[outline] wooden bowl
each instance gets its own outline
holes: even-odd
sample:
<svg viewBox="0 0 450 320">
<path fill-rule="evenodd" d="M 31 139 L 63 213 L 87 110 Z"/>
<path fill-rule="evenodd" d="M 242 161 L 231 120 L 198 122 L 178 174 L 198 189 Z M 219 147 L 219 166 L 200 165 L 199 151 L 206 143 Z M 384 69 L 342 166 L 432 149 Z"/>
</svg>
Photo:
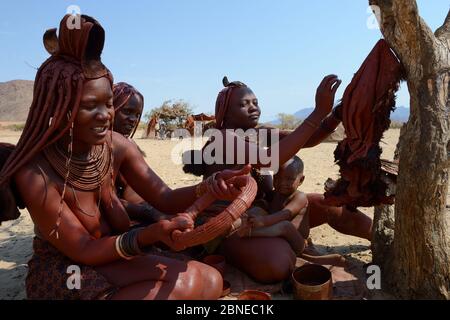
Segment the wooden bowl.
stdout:
<svg viewBox="0 0 450 320">
<path fill-rule="evenodd" d="M 238 297 L 238 300 L 272 300 L 271 295 L 268 293 L 262 291 L 254 290 L 246 290 L 242 292 L 241 292 Z"/>
</svg>

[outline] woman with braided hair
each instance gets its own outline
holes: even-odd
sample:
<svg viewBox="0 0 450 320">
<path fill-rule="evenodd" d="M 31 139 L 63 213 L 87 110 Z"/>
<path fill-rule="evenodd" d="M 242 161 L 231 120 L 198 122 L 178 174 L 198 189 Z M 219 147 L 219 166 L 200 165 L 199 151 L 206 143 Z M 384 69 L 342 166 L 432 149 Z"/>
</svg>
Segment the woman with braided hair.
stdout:
<svg viewBox="0 0 450 320">
<path fill-rule="evenodd" d="M 316 109 L 292 133 L 280 132 L 280 141 L 269 146 L 266 151 L 259 150 L 260 146 L 238 135 L 236 129 L 246 130 L 255 128 L 259 137 L 259 129 L 272 129 L 268 128 L 257 128 L 258 123 L 261 112 L 256 96 L 248 86 L 239 81 L 229 82 L 226 76 L 223 80 L 224 89 L 219 92 L 215 105 L 216 128 L 220 130 L 223 143 L 223 155 L 214 155 L 221 160 L 208 164 L 204 162 L 200 164 L 188 165 L 184 167 L 185 172 L 201 175 L 206 179 L 215 172 L 226 169 L 237 169 L 242 168 L 243 164 L 252 164 L 252 173 L 258 177 L 258 188 L 264 190 L 263 196 L 270 195 L 273 188 L 271 177 L 260 176 L 258 169 L 269 165 L 261 160 L 261 154 L 267 153 L 269 157 L 277 152 L 280 166 L 290 159 L 301 149 L 315 146 L 329 136 L 340 123 L 341 105 L 332 110 L 335 93 L 341 82 L 335 75 L 328 75 L 322 81 L 317 90 L 316 97 Z M 226 256 L 227 260 L 259 282 L 266 283 L 271 283 L 288 279 L 295 265 L 296 257 L 288 242 L 281 238 L 262 238 L 240 237 L 240 232 L 231 232 L 227 236 L 210 242 L 213 251 L 217 249 Z M 351 211 L 345 208 L 341 208 L 328 206 L 323 203 L 323 194 L 307 194 L 307 216 L 311 228 L 326 223 L 341 232 L 371 239 L 371 219 L 359 211 Z M 219 200 L 210 210 L 209 216 L 213 217 L 216 211 L 220 212 L 227 203 Z M 201 156 L 187 153 L 191 164 L 194 157 L 204 159 L 208 146 L 214 141 L 210 139 L 203 148 Z M 231 156 L 225 152 L 230 144 L 234 149 Z M 252 207 L 247 213 L 252 216 Z M 245 146 L 241 149 L 237 150 L 238 145 Z"/>
<path fill-rule="evenodd" d="M 144 97 L 138 90 L 128 83 L 120 82 L 113 85 L 113 101 L 115 114 L 113 130 L 121 134 L 126 137 L 132 139 L 138 127 L 142 114 L 144 106 Z"/>
<path fill-rule="evenodd" d="M 31 299 L 217 299 L 222 292 L 222 278 L 215 269 L 195 261 L 183 261 L 145 254 L 142 250 L 156 242 L 162 242 L 176 250 L 184 249 L 172 239 L 172 232 L 191 229 L 193 224 L 189 214 L 180 214 L 143 228 L 130 230 L 128 215 L 114 191 L 114 183 L 119 171 L 142 198 L 164 212 L 172 214 L 183 211 L 193 203 L 200 190 L 213 190 L 218 197 L 226 199 L 234 197 L 241 192 L 225 180 L 247 173 L 249 169 L 221 172 L 204 184 L 172 190 L 148 167 L 137 148 L 120 134 L 109 130 L 114 118 L 112 75 L 102 63 L 100 57 L 104 42 L 104 30 L 97 21 L 87 15 L 75 16 L 81 21 L 80 28 L 69 28 L 69 20 L 75 17 L 68 14 L 61 20 L 58 37 L 54 28 L 44 34 L 45 47 L 51 55 L 38 70 L 35 82 L 33 100 L 24 130 L 16 147 L 6 146 L 8 156 L 0 171 L 0 188 L 16 191 L 16 204 L 22 202 L 28 210 L 35 225 L 34 254 L 30 261 L 26 282 L 27 296 Z M 72 265 L 79 266 L 79 286 L 71 290 L 68 285 Z"/>
<path fill-rule="evenodd" d="M 120 82 L 113 85 L 113 102 L 115 114 L 113 128 L 114 131 L 119 133 L 130 140 L 140 151 L 145 158 L 145 154 L 132 139 L 138 127 L 144 106 L 144 97 L 138 90 L 128 83 Z M 171 217 L 161 212 L 149 204 L 132 189 L 120 173 L 116 180 L 116 191 L 120 199 L 131 219 L 138 223 L 142 223 L 147 224 Z"/>
</svg>

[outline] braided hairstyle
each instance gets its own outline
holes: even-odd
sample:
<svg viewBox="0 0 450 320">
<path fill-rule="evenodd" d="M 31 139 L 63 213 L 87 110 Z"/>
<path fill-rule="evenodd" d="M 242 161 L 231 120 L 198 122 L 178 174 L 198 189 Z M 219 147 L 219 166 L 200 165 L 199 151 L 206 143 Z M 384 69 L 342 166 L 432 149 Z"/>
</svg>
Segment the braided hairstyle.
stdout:
<svg viewBox="0 0 450 320">
<path fill-rule="evenodd" d="M 130 84 L 124 82 L 120 82 L 113 85 L 113 101 L 115 113 L 119 112 L 123 106 L 125 106 L 134 95 L 138 95 L 141 99 L 144 106 L 144 98 L 142 94 Z M 130 135 L 129 138 L 133 137 L 138 127 L 142 114 L 141 112 L 135 126 Z"/>
<path fill-rule="evenodd" d="M 224 75 L 222 82 L 224 87 L 219 93 L 216 100 L 215 109 L 215 113 L 216 129 L 222 129 L 225 116 L 229 107 L 230 101 L 232 94 L 235 89 L 240 88 L 247 87 L 247 85 L 242 82 L 238 81 L 229 82 L 228 78 Z M 203 159 L 203 149 L 208 145 L 210 141 L 209 140 L 201 150 L 189 150 L 183 153 L 182 157 L 183 167 L 183 172 L 188 173 L 198 176 L 204 175 L 205 169 L 206 164 L 202 161 L 202 163 L 195 163 L 195 159 Z"/>
<path fill-rule="evenodd" d="M 225 116 L 229 107 L 230 101 L 232 94 L 235 89 L 240 88 L 247 87 L 247 85 L 242 82 L 238 81 L 229 82 L 228 78 L 225 76 L 222 81 L 225 88 L 220 91 L 217 97 L 215 106 L 215 110 L 216 128 L 218 129 L 222 129 Z"/>
<path fill-rule="evenodd" d="M 65 135 L 73 125 L 79 109 L 84 81 L 107 76 L 112 86 L 113 81 L 111 73 L 101 62 L 100 56 L 104 42 L 104 30 L 96 20 L 86 15 L 78 16 L 81 20 L 81 29 L 70 29 L 68 21 L 72 16 L 67 14 L 61 21 L 60 25 L 59 38 L 56 34 L 56 28 L 47 30 L 44 35 L 44 46 L 51 55 L 39 68 L 34 82 L 33 97 L 24 129 L 18 142 L 14 149 L 9 149 L 8 157 L 0 168 L 0 192 L 11 189 L 10 182 L 15 173 L 46 147 L 54 143 Z M 2 204 L 0 204 L 0 222 L 6 220 L 3 216 Z"/>
</svg>

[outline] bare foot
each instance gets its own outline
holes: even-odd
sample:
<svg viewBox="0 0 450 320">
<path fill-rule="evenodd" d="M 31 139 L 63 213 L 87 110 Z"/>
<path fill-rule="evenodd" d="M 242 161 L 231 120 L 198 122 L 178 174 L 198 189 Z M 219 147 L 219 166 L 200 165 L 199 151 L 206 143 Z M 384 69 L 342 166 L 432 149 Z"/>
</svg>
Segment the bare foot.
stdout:
<svg viewBox="0 0 450 320">
<path fill-rule="evenodd" d="M 310 256 L 320 256 L 321 254 L 315 247 L 310 236 L 309 236 L 307 240 L 305 240 L 305 245 L 304 249 L 302 253 L 307 255 Z M 301 255 L 296 255 L 299 256 Z"/>
<path fill-rule="evenodd" d="M 345 267 L 347 266 L 347 262 L 344 256 L 337 254 L 332 254 L 315 256 L 309 255 L 304 252 L 300 257 L 310 262 L 323 265 L 330 265 L 334 266 Z"/>
<path fill-rule="evenodd" d="M 303 255 L 304 254 L 311 256 L 319 256 L 322 254 L 313 246 L 315 245 L 306 245 L 303 251 Z"/>
</svg>

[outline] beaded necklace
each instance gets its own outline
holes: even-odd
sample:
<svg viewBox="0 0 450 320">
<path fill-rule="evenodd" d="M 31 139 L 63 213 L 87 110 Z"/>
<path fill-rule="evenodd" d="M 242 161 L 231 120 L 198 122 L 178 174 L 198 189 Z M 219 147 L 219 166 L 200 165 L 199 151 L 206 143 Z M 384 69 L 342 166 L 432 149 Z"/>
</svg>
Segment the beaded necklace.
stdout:
<svg viewBox="0 0 450 320">
<path fill-rule="evenodd" d="M 110 202 L 111 209 L 113 207 L 112 200 L 112 193 L 114 188 L 113 171 L 113 153 L 112 146 L 105 142 L 102 146 L 96 145 L 89 154 L 87 159 L 76 158 L 73 154 L 73 121 L 69 132 L 70 140 L 67 153 L 60 147 L 58 143 L 54 143 L 43 150 L 43 154 L 51 166 L 60 176 L 64 178 L 64 185 L 60 202 L 56 224 L 54 229 L 50 232 L 50 236 L 55 234 L 57 239 L 59 239 L 59 227 L 61 223 L 61 217 L 64 199 L 67 185 L 69 184 L 72 188 L 78 209 L 83 213 L 91 217 L 95 215 L 90 214 L 82 209 L 75 193 L 74 187 L 86 191 L 91 191 L 99 188 L 99 200 L 97 206 L 97 212 L 99 212 L 100 201 L 101 197 L 101 186 L 109 171 L 111 179 Z M 112 143 L 112 131 L 111 133 L 111 145 Z"/>
<path fill-rule="evenodd" d="M 90 191 L 97 189 L 102 184 L 108 173 L 111 162 L 111 157 L 110 152 L 107 152 L 108 144 L 96 145 L 85 159 L 79 158 L 72 155 L 70 161 L 70 165 L 67 169 L 68 160 L 70 156 L 60 147 L 58 143 L 55 143 L 44 149 L 44 155 L 54 170 L 63 178 L 68 174 L 67 183 L 79 190 Z"/>
</svg>

